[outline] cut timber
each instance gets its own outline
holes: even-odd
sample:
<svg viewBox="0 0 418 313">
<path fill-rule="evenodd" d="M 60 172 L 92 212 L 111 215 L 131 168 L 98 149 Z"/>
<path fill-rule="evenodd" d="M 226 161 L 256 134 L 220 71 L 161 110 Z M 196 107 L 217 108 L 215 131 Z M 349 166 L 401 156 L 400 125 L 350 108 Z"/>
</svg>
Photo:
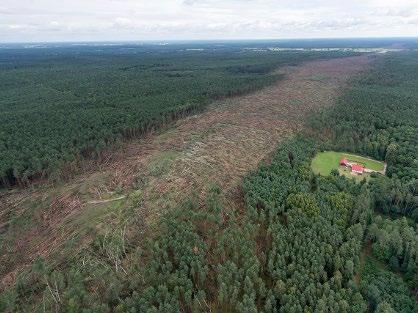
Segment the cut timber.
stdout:
<svg viewBox="0 0 418 313">
<path fill-rule="evenodd" d="M 99 204 L 112 202 L 121 200 L 126 198 L 126 196 L 124 195 L 122 196 L 121 196 L 117 198 L 102 200 L 93 200 L 87 202 L 90 204 Z"/>
</svg>

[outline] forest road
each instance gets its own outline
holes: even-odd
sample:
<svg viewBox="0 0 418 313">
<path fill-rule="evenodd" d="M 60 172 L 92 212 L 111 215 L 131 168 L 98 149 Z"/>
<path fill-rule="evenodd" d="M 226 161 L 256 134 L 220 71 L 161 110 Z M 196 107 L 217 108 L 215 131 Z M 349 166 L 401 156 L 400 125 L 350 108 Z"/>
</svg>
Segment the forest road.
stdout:
<svg viewBox="0 0 418 313">
<path fill-rule="evenodd" d="M 150 231 L 160 215 L 194 194 L 203 200 L 209 188 L 216 183 L 227 194 L 226 201 L 236 206 L 236 193 L 244 176 L 269 157 L 280 142 L 301 130 L 307 117 L 322 108 L 332 105 L 341 93 L 350 78 L 368 67 L 374 58 L 366 55 L 333 59 L 309 61 L 299 65 L 280 68 L 279 72 L 284 74 L 284 78 L 271 86 L 247 95 L 226 99 L 212 104 L 202 113 L 182 119 L 159 131 L 128 143 L 111 155 L 110 160 L 94 171 L 83 174 L 60 186 L 36 187 L 30 190 L 14 192 L 1 199 L 5 207 L 0 210 L 0 231 L 3 235 L 6 249 L 0 254 L 0 262 L 7 265 L 0 273 L 0 287 L 13 281 L 18 270 L 27 265 L 38 255 L 55 259 L 60 264 L 78 251 L 74 247 L 85 248 L 96 234 L 119 226 L 118 216 L 134 222 L 134 227 L 126 235 L 128 240 L 137 240 Z M 9 227 L 7 219 L 12 209 L 14 217 L 21 215 L 30 219 L 31 223 L 22 228 Z M 118 196 L 127 196 L 121 201 L 101 201 Z M 71 239 L 71 249 L 64 248 Z"/>
</svg>

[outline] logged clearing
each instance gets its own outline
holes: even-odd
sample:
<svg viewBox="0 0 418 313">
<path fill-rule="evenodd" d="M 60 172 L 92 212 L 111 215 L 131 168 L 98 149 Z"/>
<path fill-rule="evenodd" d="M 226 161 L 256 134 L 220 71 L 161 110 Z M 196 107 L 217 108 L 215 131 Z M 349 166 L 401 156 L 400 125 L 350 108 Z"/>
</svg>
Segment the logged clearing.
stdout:
<svg viewBox="0 0 418 313">
<path fill-rule="evenodd" d="M 120 225 L 121 221 L 128 221 L 127 240 L 139 245 L 161 214 L 193 194 L 203 199 L 206 192 L 213 184 L 218 184 L 227 195 L 227 199 L 233 206 L 238 198 L 240 181 L 246 173 L 257 168 L 260 162 L 268 158 L 279 142 L 291 136 L 303 128 L 304 121 L 309 114 L 332 104 L 350 77 L 360 72 L 371 62 L 372 58 L 367 56 L 360 56 L 335 59 L 314 61 L 279 69 L 285 77 L 274 85 L 249 95 L 223 100 L 212 105 L 203 113 L 180 120 L 168 127 L 139 140 L 130 142 L 116 152 L 111 153 L 98 170 L 89 172 L 59 186 L 34 186 L 31 190 L 16 191 L 1 195 L 0 231 L 4 236 L 0 258 L 0 289 L 14 281 L 17 272 L 30 263 L 38 254 L 56 263 L 64 263 L 89 244 L 95 234 L 112 230 Z"/>
</svg>

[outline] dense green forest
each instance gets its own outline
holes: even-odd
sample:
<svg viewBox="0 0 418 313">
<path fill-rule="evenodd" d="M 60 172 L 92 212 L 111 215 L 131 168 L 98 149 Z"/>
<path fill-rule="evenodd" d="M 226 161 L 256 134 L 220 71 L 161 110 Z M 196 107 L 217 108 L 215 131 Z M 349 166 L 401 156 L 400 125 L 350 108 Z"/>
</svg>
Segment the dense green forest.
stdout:
<svg viewBox="0 0 418 313">
<path fill-rule="evenodd" d="M 332 133 L 332 139 L 330 143 L 334 149 L 346 150 L 362 154 L 386 161 L 388 165 L 387 173 L 390 178 L 382 177 L 372 181 L 371 188 L 375 197 L 375 208 L 384 213 L 412 217 L 416 222 L 418 218 L 417 202 L 418 186 L 418 164 L 417 160 L 418 142 L 418 62 L 415 53 L 392 57 L 388 57 L 379 62 L 374 69 L 354 82 L 352 87 L 341 99 L 336 109 L 327 111 L 312 124 L 318 129 L 322 129 L 322 133 Z"/>
<path fill-rule="evenodd" d="M 114 47 L 98 46 L 33 49 L 0 49 L 0 187 L 17 184 L 22 185 L 35 178 L 59 173 L 63 166 L 83 157 L 97 157 L 104 148 L 117 142 L 123 137 L 134 137 L 181 116 L 196 111 L 215 99 L 248 92 L 272 83 L 280 77 L 272 71 L 279 66 L 313 58 L 338 56 L 342 53 L 265 52 L 247 51 L 240 48 L 226 47 L 213 50 L 187 50 L 185 46 L 171 48 L 156 46 L 145 47 L 132 45 Z"/>
<path fill-rule="evenodd" d="M 166 214 L 161 220 L 158 233 L 140 248 L 136 242 L 125 243 L 117 231 L 108 238 L 100 237 L 75 260 L 68 260 L 68 267 L 53 267 L 40 257 L 17 281 L 16 285 L 3 293 L 0 299 L 0 310 L 8 311 L 63 312 L 318 312 L 417 312 L 417 231 L 416 227 L 418 204 L 418 123 L 418 53 L 402 53 L 384 56 L 374 68 L 354 81 L 335 106 L 314 117 L 310 123 L 312 130 L 280 145 L 269 163 L 246 177 L 242 186 L 244 205 L 241 211 L 234 211 L 224 202 L 222 191 L 214 185 L 204 205 L 193 198 Z M 328 177 L 314 175 L 310 167 L 312 158 L 318 151 L 331 148 L 351 151 L 384 160 L 388 163 L 388 175 L 375 177 L 359 183 L 335 173 Z"/>
</svg>

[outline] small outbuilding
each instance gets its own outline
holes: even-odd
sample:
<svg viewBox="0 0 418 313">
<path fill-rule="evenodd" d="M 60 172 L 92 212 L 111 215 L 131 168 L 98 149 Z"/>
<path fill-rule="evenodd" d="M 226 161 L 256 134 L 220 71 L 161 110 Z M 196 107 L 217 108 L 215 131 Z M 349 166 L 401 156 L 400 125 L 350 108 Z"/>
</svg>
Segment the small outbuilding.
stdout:
<svg viewBox="0 0 418 313">
<path fill-rule="evenodd" d="M 349 164 L 348 160 L 346 158 L 342 158 L 344 159 L 341 159 L 340 164 L 340 166 L 348 166 Z"/>
</svg>

